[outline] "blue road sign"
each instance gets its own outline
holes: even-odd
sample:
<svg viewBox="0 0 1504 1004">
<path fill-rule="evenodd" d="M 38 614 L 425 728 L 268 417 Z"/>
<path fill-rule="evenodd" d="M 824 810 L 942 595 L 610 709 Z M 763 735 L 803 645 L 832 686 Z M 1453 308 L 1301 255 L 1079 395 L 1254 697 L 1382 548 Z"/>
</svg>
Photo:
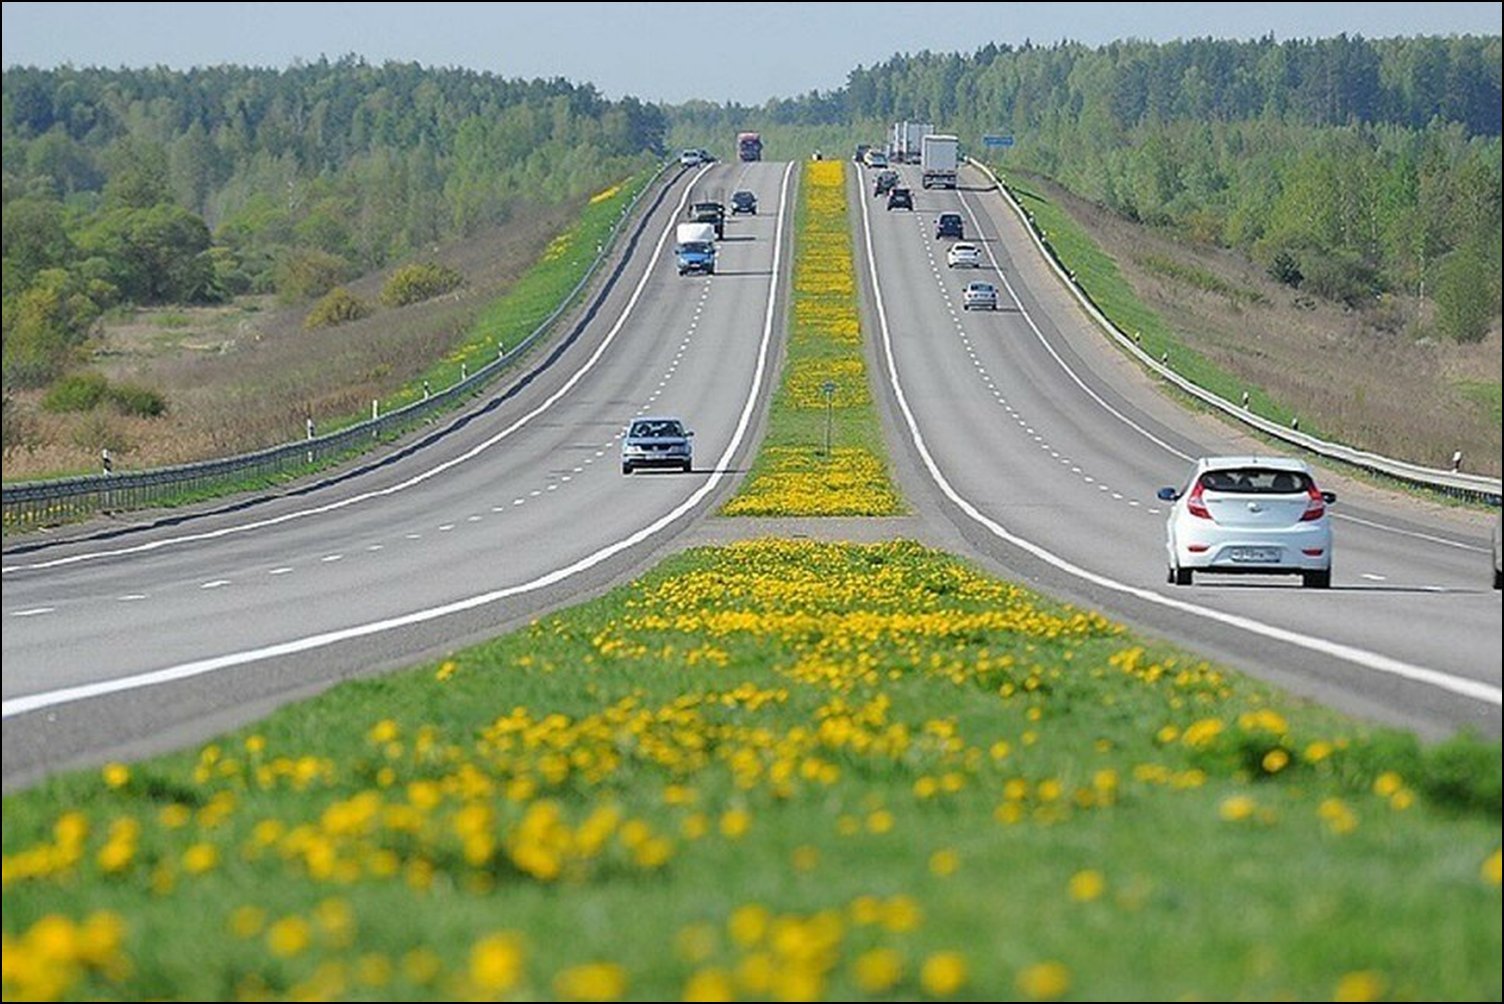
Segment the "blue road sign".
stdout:
<svg viewBox="0 0 1504 1004">
<path fill-rule="evenodd" d="M 1011 135 L 987 135 L 983 137 L 984 145 L 990 147 L 1010 147 L 1014 145 L 1014 137 Z"/>
</svg>

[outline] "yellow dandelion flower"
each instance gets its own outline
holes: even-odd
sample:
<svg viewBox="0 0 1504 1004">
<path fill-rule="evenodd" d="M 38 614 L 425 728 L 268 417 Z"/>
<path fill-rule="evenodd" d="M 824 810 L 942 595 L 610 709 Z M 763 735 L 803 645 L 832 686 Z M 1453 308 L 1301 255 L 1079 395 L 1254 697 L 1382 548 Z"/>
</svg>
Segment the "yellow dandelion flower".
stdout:
<svg viewBox="0 0 1504 1004">
<path fill-rule="evenodd" d="M 443 968 L 442 958 L 434 950 L 425 947 L 410 950 L 402 957 L 401 968 L 404 976 L 409 982 L 420 985 L 428 984 L 437 979 Z"/>
<path fill-rule="evenodd" d="M 869 814 L 866 823 L 868 831 L 875 834 L 885 834 L 891 831 L 894 825 L 894 815 L 886 809 L 879 809 Z"/>
<path fill-rule="evenodd" d="M 762 905 L 753 903 L 741 906 L 734 910 L 728 919 L 728 932 L 735 942 L 745 948 L 752 948 L 761 941 L 767 932 L 770 921 L 770 914 Z"/>
<path fill-rule="evenodd" d="M 1373 792 L 1383 798 L 1388 798 L 1393 795 L 1403 787 L 1403 780 L 1397 772 L 1387 771 L 1380 774 L 1375 780 L 1372 787 Z"/>
<path fill-rule="evenodd" d="M 1358 825 L 1357 816 L 1347 804 L 1340 799 L 1333 797 L 1322 801 L 1318 807 L 1318 815 L 1329 832 L 1336 835 L 1344 835 L 1356 829 Z"/>
<path fill-rule="evenodd" d="M 103 767 L 101 772 L 105 785 L 111 789 L 119 789 L 129 782 L 130 774 L 128 767 L 120 763 L 112 762 Z"/>
<path fill-rule="evenodd" d="M 278 920 L 266 930 L 266 945 L 272 955 L 281 958 L 289 958 L 300 954 L 309 946 L 311 935 L 311 928 L 307 921 L 297 916 L 288 916 Z"/>
<path fill-rule="evenodd" d="M 722 969 L 708 968 L 695 971 L 687 981 L 681 997 L 685 1002 L 710 1002 L 735 1001 L 736 995 L 731 975 Z"/>
<path fill-rule="evenodd" d="M 185 872 L 192 875 L 202 874 L 215 868 L 218 862 L 218 850 L 214 845 L 200 842 L 192 845 L 184 853 L 182 859 L 182 865 Z"/>
<path fill-rule="evenodd" d="M 1093 869 L 1087 869 L 1076 872 L 1069 881 L 1068 890 L 1071 899 L 1078 902 L 1089 902 L 1095 900 L 1101 896 L 1105 889 L 1105 879 L 1101 872 Z"/>
<path fill-rule="evenodd" d="M 1251 797 L 1244 795 L 1235 795 L 1224 799 L 1219 806 L 1219 815 L 1224 821 L 1237 822 L 1247 819 L 1253 815 L 1257 807 L 1256 803 Z"/>
<path fill-rule="evenodd" d="M 261 934 L 265 926 L 266 916 L 266 911 L 256 906 L 243 905 L 232 911 L 228 923 L 229 930 L 234 936 L 243 940 L 248 940 Z"/>
<path fill-rule="evenodd" d="M 968 978 L 967 965 L 964 958 L 960 953 L 952 951 L 944 951 L 932 954 L 926 958 L 921 968 L 920 979 L 921 985 L 927 994 L 938 997 L 947 997 L 955 994 L 965 985 Z"/>
<path fill-rule="evenodd" d="M 726 811 L 721 817 L 719 826 L 721 834 L 729 839 L 739 839 L 747 833 L 751 824 L 751 816 L 746 810 L 738 808 Z"/>
<path fill-rule="evenodd" d="M 1501 859 L 1501 849 L 1496 848 L 1492 853 L 1485 858 L 1480 868 L 1480 878 L 1487 884 L 1497 887 L 1501 886 L 1501 867 L 1504 867 L 1504 859 Z"/>
<path fill-rule="evenodd" d="M 1346 973 L 1339 980 L 1333 993 L 1332 1000 L 1342 1002 L 1364 1002 L 1375 1001 L 1381 998 L 1385 992 L 1387 983 L 1381 974 L 1371 969 Z"/>
<path fill-rule="evenodd" d="M 857 984 L 867 993 L 883 993 L 894 987 L 903 978 L 903 959 L 899 952 L 891 948 L 876 948 L 868 951 L 857 957 L 853 967 Z"/>
<path fill-rule="evenodd" d="M 882 906 L 881 924 L 884 928 L 895 933 L 903 933 L 915 930 L 922 924 L 923 912 L 916 900 L 909 896 L 900 894 L 889 898 Z"/>
<path fill-rule="evenodd" d="M 517 936 L 508 931 L 485 936 L 471 948 L 468 971 L 470 980 L 476 990 L 488 996 L 497 996 L 509 991 L 517 985 L 522 976 L 523 954 L 521 943 Z"/>
<path fill-rule="evenodd" d="M 1283 770 L 1290 763 L 1290 757 L 1287 751 L 1281 748 L 1275 748 L 1265 754 L 1261 762 L 1262 769 L 1269 774 L 1274 774 Z"/>
<path fill-rule="evenodd" d="M 623 967 L 615 963 L 599 962 L 579 965 L 562 971 L 554 978 L 553 987 L 557 999 L 568 1001 L 613 1001 L 621 999 L 627 988 L 627 976 Z"/>
<path fill-rule="evenodd" d="M 1016 985 L 1021 994 L 1030 1000 L 1053 1000 L 1062 997 L 1070 989 L 1070 972 L 1063 964 L 1053 961 L 1046 961 L 1029 966 L 1020 972 L 1017 978 Z"/>
<path fill-rule="evenodd" d="M 954 850 L 945 849 L 932 853 L 929 862 L 930 872 L 938 877 L 947 877 L 954 874 L 959 867 L 960 862 L 959 855 Z"/>
</svg>

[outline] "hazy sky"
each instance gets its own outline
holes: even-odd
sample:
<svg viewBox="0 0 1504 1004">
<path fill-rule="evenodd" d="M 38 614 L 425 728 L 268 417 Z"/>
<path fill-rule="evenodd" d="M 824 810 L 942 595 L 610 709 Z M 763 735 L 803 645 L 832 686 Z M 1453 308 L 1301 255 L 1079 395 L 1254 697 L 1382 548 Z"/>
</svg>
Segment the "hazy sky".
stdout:
<svg viewBox="0 0 1504 1004">
<path fill-rule="evenodd" d="M 747 104 L 842 86 L 850 69 L 883 61 L 896 52 L 972 51 L 989 42 L 1049 44 L 1066 38 L 1094 45 L 1117 39 L 1324 37 L 1346 32 L 1372 38 L 1416 34 L 1500 34 L 1501 6 L 1498 2 L 1238 3 L 908 3 L 493 3 L 3 3 L 0 60 L 10 66 L 187 67 L 227 63 L 282 68 L 295 61 L 356 54 L 371 62 L 416 61 L 431 66 L 462 66 L 510 77 L 561 77 L 593 84 L 612 99 L 631 94 L 648 101 L 735 100 Z"/>
</svg>

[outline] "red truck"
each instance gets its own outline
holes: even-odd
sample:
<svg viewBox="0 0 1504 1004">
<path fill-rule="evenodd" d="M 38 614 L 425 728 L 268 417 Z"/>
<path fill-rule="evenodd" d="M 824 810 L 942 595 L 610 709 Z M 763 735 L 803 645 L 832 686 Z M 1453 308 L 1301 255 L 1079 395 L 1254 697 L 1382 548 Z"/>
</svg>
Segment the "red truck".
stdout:
<svg viewBox="0 0 1504 1004">
<path fill-rule="evenodd" d="M 743 132 L 738 134 L 737 145 L 740 161 L 760 161 L 762 154 L 762 143 L 759 132 Z"/>
</svg>

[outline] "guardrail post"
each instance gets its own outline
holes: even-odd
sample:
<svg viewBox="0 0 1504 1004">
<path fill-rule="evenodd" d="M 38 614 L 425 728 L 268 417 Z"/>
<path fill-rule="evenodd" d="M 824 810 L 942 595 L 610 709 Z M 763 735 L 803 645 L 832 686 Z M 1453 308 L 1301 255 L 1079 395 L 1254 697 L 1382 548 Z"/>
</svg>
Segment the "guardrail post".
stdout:
<svg viewBox="0 0 1504 1004">
<path fill-rule="evenodd" d="M 310 415 L 306 419 L 306 434 L 307 440 L 311 443 L 315 437 L 315 426 L 314 421 Z M 311 465 L 314 461 L 314 450 L 310 444 L 307 453 L 307 462 Z"/>
</svg>

